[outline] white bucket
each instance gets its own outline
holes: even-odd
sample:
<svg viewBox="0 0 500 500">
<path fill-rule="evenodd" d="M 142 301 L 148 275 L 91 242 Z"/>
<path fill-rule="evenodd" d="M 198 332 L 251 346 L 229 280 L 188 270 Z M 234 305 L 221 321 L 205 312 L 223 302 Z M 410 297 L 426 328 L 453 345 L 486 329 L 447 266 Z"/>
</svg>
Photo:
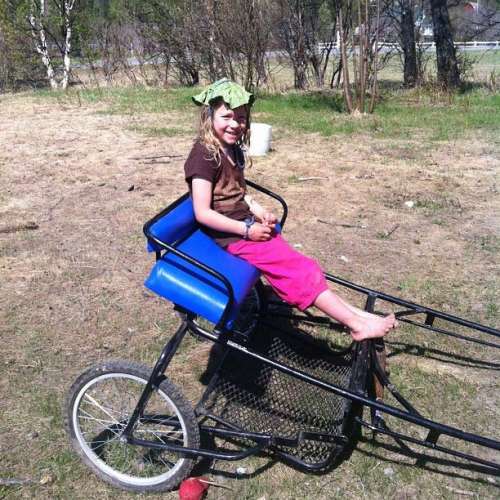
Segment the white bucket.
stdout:
<svg viewBox="0 0 500 500">
<path fill-rule="evenodd" d="M 272 129 L 270 125 L 262 123 L 251 123 L 251 129 L 249 153 L 250 156 L 262 156 L 266 155 L 269 151 L 271 143 Z"/>
</svg>

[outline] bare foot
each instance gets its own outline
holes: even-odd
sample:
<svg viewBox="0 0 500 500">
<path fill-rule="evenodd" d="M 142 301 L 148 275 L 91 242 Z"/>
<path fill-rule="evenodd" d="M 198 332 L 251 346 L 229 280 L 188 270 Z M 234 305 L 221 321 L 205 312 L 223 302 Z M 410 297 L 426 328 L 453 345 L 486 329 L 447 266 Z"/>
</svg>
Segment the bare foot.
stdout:
<svg viewBox="0 0 500 500">
<path fill-rule="evenodd" d="M 384 319 L 390 316 L 394 316 L 394 314 L 392 313 L 384 317 L 385 316 L 380 316 L 377 314 L 371 313 L 365 310 L 360 309 L 354 306 L 352 306 L 352 310 L 360 316 L 367 319 L 371 319 L 375 318 Z M 396 328 L 399 326 L 399 322 L 395 318 L 393 323 L 392 328 Z"/>
<path fill-rule="evenodd" d="M 375 316 L 380 317 L 376 315 L 365 310 L 364 310 L 352 305 L 340 297 L 338 297 L 338 300 L 343 303 L 344 306 L 348 308 L 351 312 L 360 316 L 367 319 L 371 319 Z M 398 325 L 398 322 L 396 321 L 395 320 L 394 327 L 395 329 Z"/>
<path fill-rule="evenodd" d="M 360 341 L 371 338 L 376 338 L 385 336 L 390 330 L 396 326 L 396 322 L 394 314 L 390 314 L 384 317 L 379 317 L 375 315 L 368 317 L 364 315 L 358 315 L 356 319 L 349 325 L 352 338 L 356 341 Z"/>
</svg>

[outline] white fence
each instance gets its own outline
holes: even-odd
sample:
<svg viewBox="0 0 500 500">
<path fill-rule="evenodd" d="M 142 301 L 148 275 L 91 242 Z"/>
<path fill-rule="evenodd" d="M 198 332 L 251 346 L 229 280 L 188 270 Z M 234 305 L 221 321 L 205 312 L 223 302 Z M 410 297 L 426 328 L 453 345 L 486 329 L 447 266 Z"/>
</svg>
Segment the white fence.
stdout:
<svg viewBox="0 0 500 500">
<path fill-rule="evenodd" d="M 459 42 L 455 42 L 455 47 L 460 50 L 477 50 L 500 49 L 500 41 L 481 41 Z M 399 43 L 379 42 L 379 48 L 386 51 L 393 50 L 401 50 L 401 47 Z M 321 51 L 327 50 L 332 47 L 334 51 L 340 50 L 339 42 L 336 42 L 332 45 L 325 43 L 320 43 L 317 48 Z M 435 42 L 423 42 L 419 44 L 427 50 L 435 50 Z"/>
</svg>

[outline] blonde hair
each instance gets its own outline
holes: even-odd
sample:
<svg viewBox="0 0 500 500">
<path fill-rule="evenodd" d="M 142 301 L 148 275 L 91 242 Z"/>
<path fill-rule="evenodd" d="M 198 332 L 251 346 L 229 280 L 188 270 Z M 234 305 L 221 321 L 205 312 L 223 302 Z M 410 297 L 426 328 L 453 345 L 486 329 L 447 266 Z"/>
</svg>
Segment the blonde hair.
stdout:
<svg viewBox="0 0 500 500">
<path fill-rule="evenodd" d="M 199 118 L 198 135 L 196 140 L 204 145 L 208 150 L 212 159 L 216 161 L 217 165 L 221 165 L 221 146 L 220 142 L 216 136 L 214 131 L 212 118 L 216 108 L 224 101 L 220 99 L 209 106 L 205 105 L 201 107 Z M 250 106 L 245 105 L 246 115 L 246 130 L 242 137 L 237 143 L 242 149 L 245 161 L 245 166 L 250 167 L 252 164 L 251 158 L 247 153 L 247 148 L 250 142 Z"/>
</svg>

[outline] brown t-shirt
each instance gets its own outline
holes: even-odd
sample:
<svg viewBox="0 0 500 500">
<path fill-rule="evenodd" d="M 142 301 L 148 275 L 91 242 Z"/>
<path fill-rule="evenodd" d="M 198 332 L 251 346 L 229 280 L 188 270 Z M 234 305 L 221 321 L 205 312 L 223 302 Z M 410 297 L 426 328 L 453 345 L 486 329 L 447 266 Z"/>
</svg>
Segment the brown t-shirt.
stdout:
<svg viewBox="0 0 500 500">
<path fill-rule="evenodd" d="M 184 165 L 186 180 L 191 191 L 191 180 L 196 177 L 212 182 L 212 209 L 230 218 L 237 220 L 243 220 L 247 217 L 252 215 L 247 204 L 244 200 L 246 192 L 246 185 L 244 177 L 244 163 L 242 151 L 236 146 L 234 152 L 237 159 L 237 164 L 233 165 L 226 156 L 222 154 L 220 166 L 203 144 L 196 141 Z M 231 243 L 240 240 L 241 236 L 204 227 L 204 231 L 213 238 L 220 246 L 225 247 Z"/>
</svg>

